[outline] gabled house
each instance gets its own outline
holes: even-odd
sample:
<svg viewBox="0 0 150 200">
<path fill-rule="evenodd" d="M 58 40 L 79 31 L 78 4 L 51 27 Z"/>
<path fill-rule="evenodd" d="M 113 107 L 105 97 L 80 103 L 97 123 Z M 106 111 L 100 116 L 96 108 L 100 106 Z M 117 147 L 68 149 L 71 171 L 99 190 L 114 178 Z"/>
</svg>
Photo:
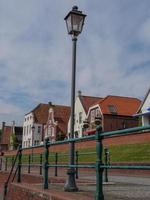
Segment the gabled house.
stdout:
<svg viewBox="0 0 150 200">
<path fill-rule="evenodd" d="M 47 104 L 40 103 L 39 105 L 35 107 L 35 108 L 25 115 L 23 125 L 23 136 L 22 145 L 23 147 L 27 147 L 31 146 L 38 145 L 43 141 L 44 133 L 44 125 L 45 125 L 47 120 L 48 114 L 49 105 Z"/>
<path fill-rule="evenodd" d="M 94 129 L 95 127 L 95 117 L 100 117 L 103 131 L 109 131 L 116 130 L 138 126 L 139 123 L 138 118 L 134 118 L 133 115 L 137 111 L 139 106 L 141 102 L 139 99 L 130 97 L 117 96 L 113 96 L 109 95 L 90 107 L 88 113 L 89 130 L 90 129 Z"/>
<path fill-rule="evenodd" d="M 51 140 L 49 141 L 64 140 L 66 138 L 67 134 L 67 127 L 70 114 L 70 107 L 66 106 L 58 105 L 52 105 L 50 102 L 49 105 L 48 117 L 46 125 L 44 127 L 44 134 L 47 139 L 47 137 Z"/>
<path fill-rule="evenodd" d="M 12 126 L 7 126 L 5 122 L 2 122 L 2 132 L 0 146 L 0 150 L 3 151 L 12 150 L 17 149 L 18 145 L 21 144 L 22 144 L 22 138 L 23 128 L 19 126 L 15 126 L 15 123 L 13 122 Z"/>
<path fill-rule="evenodd" d="M 75 133 L 75 137 L 82 137 L 83 133 L 83 122 L 86 120 L 88 111 L 90 106 L 97 102 L 97 101 L 101 101 L 103 99 L 99 97 L 87 96 L 82 95 L 81 91 L 78 91 L 78 95 L 75 102 L 75 120 L 74 127 Z M 69 118 L 68 127 L 68 138 L 70 135 L 70 120 Z"/>
<path fill-rule="evenodd" d="M 150 125 L 150 89 L 149 89 L 146 95 L 145 96 L 145 97 L 139 108 L 137 112 L 137 114 L 133 115 L 137 117 L 142 117 L 142 124 L 143 126 Z"/>
<path fill-rule="evenodd" d="M 59 138 L 57 134 L 58 133 L 66 136 L 67 130 L 68 119 L 69 114 L 69 110 L 70 108 L 66 106 L 56 105 L 52 105 L 51 101 L 47 104 L 45 104 L 41 103 L 31 111 L 25 115 L 23 126 L 23 137 L 22 146 L 25 147 L 34 146 L 38 145 L 43 142 L 45 137 L 49 137 L 53 141 L 58 139 Z"/>
</svg>

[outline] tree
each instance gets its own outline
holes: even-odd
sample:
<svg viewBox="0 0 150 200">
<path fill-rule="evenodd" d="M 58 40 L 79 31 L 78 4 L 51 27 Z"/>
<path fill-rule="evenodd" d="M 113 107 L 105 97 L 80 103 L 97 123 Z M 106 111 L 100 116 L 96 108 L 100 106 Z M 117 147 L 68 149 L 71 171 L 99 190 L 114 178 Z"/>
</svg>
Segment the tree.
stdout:
<svg viewBox="0 0 150 200">
<path fill-rule="evenodd" d="M 60 141 L 65 139 L 65 134 L 61 132 L 58 132 L 56 136 L 56 141 Z"/>
<path fill-rule="evenodd" d="M 15 133 L 11 133 L 10 138 L 10 147 L 12 150 L 17 148 L 17 139 Z"/>
<path fill-rule="evenodd" d="M 0 144 L 1 142 L 2 130 L 0 128 Z"/>
</svg>

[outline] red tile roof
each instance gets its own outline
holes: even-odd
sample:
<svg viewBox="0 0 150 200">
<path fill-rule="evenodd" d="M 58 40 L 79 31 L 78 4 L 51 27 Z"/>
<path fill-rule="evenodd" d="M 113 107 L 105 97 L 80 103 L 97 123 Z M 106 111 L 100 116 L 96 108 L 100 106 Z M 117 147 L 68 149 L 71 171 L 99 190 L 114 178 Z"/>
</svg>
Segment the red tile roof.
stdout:
<svg viewBox="0 0 150 200">
<path fill-rule="evenodd" d="M 97 102 L 99 102 L 103 100 L 103 98 L 99 97 L 85 96 L 79 96 L 81 102 L 83 106 L 86 113 L 87 113 L 90 106 L 91 106 Z"/>
<path fill-rule="evenodd" d="M 67 131 L 67 127 L 70 115 L 70 107 L 66 106 L 58 105 L 54 105 L 53 110 L 54 108 L 54 117 L 55 121 L 58 121 L 58 128 L 64 133 L 68 132 Z"/>
<path fill-rule="evenodd" d="M 34 115 L 35 124 L 36 123 L 43 124 L 46 124 L 48 117 L 49 104 L 46 104 L 40 103 L 38 106 L 31 111 Z"/>
<path fill-rule="evenodd" d="M 103 114 L 112 114 L 109 109 L 108 106 L 111 105 L 115 107 L 117 112 L 117 115 L 130 116 L 131 116 L 136 113 L 141 103 L 141 101 L 139 99 L 130 97 L 114 96 L 108 96 L 106 97 L 97 104 L 99 104 Z"/>
<path fill-rule="evenodd" d="M 11 131 L 12 130 L 11 126 L 5 126 L 3 130 L 1 140 L 1 144 L 9 144 L 10 143 L 10 139 Z"/>
<path fill-rule="evenodd" d="M 48 119 L 49 108 L 52 107 L 53 107 L 54 111 L 54 117 L 55 121 L 58 121 L 58 128 L 64 132 L 68 131 L 67 130 L 67 127 L 70 114 L 70 107 L 62 105 L 56 105 L 42 104 L 42 103 L 40 104 L 30 112 L 33 112 L 35 120 L 35 123 L 44 124 L 46 124 Z"/>
</svg>

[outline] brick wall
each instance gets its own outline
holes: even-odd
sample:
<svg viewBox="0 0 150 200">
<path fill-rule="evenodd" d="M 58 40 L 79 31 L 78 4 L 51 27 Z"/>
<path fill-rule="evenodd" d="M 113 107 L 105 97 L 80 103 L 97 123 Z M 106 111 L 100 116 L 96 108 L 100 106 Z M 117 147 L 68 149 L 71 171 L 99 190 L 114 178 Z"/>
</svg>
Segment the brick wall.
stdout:
<svg viewBox="0 0 150 200">
<path fill-rule="evenodd" d="M 146 143 L 150 142 L 150 132 L 144 133 L 144 132 L 142 133 L 136 133 L 128 135 L 120 136 L 110 137 L 103 140 L 104 147 L 105 146 L 117 145 L 126 144 L 145 143 Z M 95 141 L 83 141 L 81 142 L 77 142 L 76 145 L 76 149 L 91 148 L 95 147 Z M 51 146 L 50 149 L 51 152 L 64 152 L 68 151 L 68 144 L 61 144 L 59 145 Z M 38 147 L 40 148 L 35 148 L 33 149 L 33 153 L 41 153 L 45 150 L 44 149 L 43 147 Z M 6 154 L 4 155 L 15 155 L 16 153 L 16 151 L 9 151 L 4 153 Z M 30 149 L 23 150 L 23 153 L 26 154 L 31 154 L 32 152 L 32 150 L 31 149 Z"/>
</svg>

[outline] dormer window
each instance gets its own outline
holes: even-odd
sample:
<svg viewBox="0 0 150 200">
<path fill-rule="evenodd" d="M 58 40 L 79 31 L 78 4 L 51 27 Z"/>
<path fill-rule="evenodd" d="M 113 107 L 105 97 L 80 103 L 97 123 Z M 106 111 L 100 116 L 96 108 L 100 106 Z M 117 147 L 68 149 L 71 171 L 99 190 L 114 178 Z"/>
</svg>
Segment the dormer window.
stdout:
<svg viewBox="0 0 150 200">
<path fill-rule="evenodd" d="M 108 109 L 111 114 L 117 114 L 117 110 L 115 106 L 113 105 L 108 105 Z"/>
</svg>

